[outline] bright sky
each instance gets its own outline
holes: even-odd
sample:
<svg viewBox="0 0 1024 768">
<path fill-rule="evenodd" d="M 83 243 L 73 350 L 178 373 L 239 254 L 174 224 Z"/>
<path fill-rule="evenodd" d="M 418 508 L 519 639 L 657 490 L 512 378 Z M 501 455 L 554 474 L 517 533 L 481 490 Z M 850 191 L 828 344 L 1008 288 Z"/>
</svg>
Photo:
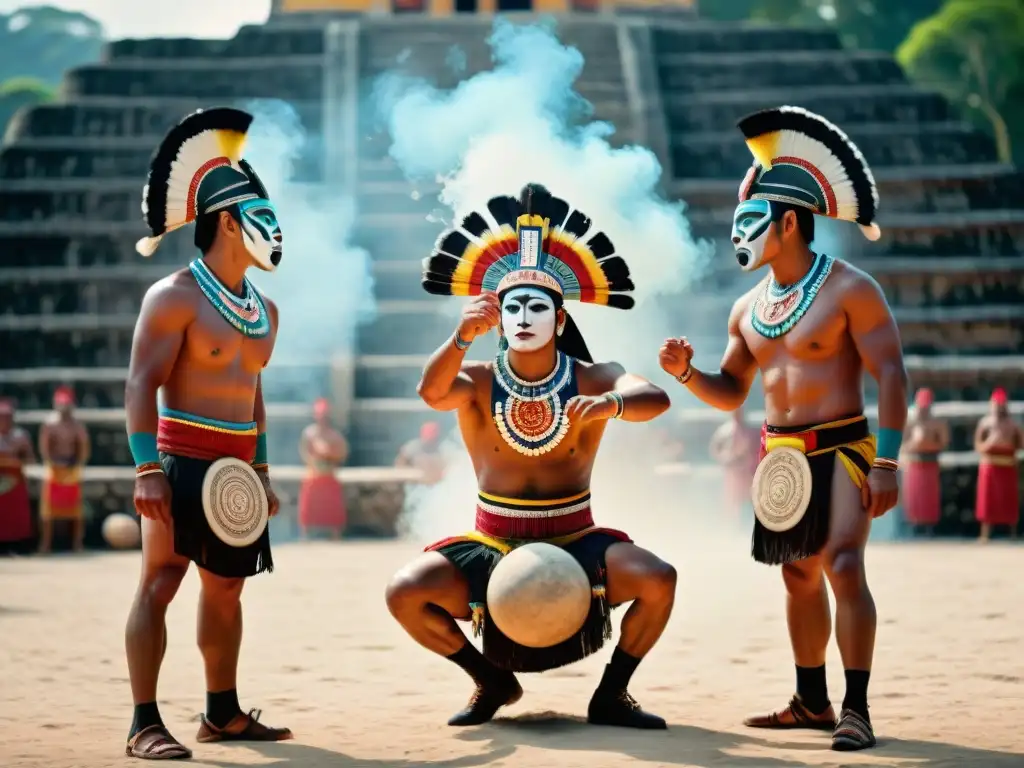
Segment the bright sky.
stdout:
<svg viewBox="0 0 1024 768">
<path fill-rule="evenodd" d="M 19 8 L 37 5 L 52 5 L 69 10 L 84 12 L 102 22 L 109 39 L 132 37 L 183 37 L 224 38 L 231 37 L 242 24 L 266 21 L 271 4 L 270 0 L 0 0 L 0 13 L 9 13 Z"/>
</svg>

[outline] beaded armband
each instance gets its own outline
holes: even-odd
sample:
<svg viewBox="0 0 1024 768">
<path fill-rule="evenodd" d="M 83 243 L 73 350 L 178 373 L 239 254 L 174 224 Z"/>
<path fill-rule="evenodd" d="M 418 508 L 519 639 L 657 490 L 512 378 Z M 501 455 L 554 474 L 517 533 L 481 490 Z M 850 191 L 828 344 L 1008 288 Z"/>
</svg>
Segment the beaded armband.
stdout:
<svg viewBox="0 0 1024 768">
<path fill-rule="evenodd" d="M 454 344 L 456 348 L 462 351 L 468 350 L 472 342 L 463 340 L 459 334 L 458 330 L 456 330 L 453 339 Z"/>
<path fill-rule="evenodd" d="M 267 471 L 269 468 L 267 446 L 267 436 L 265 432 L 261 432 L 257 436 L 256 452 L 251 465 L 254 470 L 261 471 Z"/>
<path fill-rule="evenodd" d="M 610 391 L 605 395 L 616 404 L 616 412 L 612 418 L 621 419 L 624 411 L 624 400 L 620 393 L 614 391 Z"/>
<path fill-rule="evenodd" d="M 878 432 L 876 457 L 871 465 L 875 468 L 894 471 L 899 468 L 898 457 L 903 436 L 902 431 L 883 427 Z"/>
<path fill-rule="evenodd" d="M 136 468 L 137 477 L 163 471 L 157 447 L 156 436 L 151 433 L 131 433 L 129 437 L 129 446 Z"/>
</svg>

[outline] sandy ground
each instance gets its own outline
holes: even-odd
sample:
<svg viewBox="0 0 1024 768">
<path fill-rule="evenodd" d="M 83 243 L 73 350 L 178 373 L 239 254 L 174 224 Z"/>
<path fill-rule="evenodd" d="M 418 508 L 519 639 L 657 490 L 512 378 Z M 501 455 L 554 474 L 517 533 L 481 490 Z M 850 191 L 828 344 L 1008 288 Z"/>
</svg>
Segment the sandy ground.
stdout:
<svg viewBox="0 0 1024 768">
<path fill-rule="evenodd" d="M 243 706 L 263 707 L 266 723 L 291 726 L 298 738 L 291 743 L 253 746 L 195 745 L 196 715 L 203 707 L 203 679 L 194 637 L 197 578 L 191 573 L 169 614 L 170 642 L 161 683 L 161 708 L 172 731 L 196 750 L 194 764 L 206 766 L 275 765 L 289 768 L 443 766 L 728 766 L 737 768 L 846 765 L 992 767 L 1024 764 L 1024 547 L 1002 544 L 874 544 L 869 551 L 869 568 L 880 617 L 871 703 L 881 748 L 852 756 L 829 752 L 826 734 L 757 732 L 737 726 L 744 714 L 785 704 L 794 684 L 778 572 L 750 562 L 739 539 L 679 544 L 663 554 L 678 564 L 681 576 L 676 612 L 660 644 L 639 669 L 631 689 L 647 708 L 669 718 L 668 732 L 644 733 L 589 727 L 579 721 L 608 651 L 568 669 L 523 678 L 526 695 L 504 718 L 479 729 L 451 730 L 443 723 L 466 699 L 471 687 L 460 671 L 410 642 L 388 616 L 380 596 L 388 575 L 418 548 L 410 543 L 310 543 L 279 546 L 276 573 L 254 579 L 245 591 L 246 631 L 240 684 Z M 0 766 L 126 766 L 122 750 L 132 711 L 121 634 L 137 576 L 138 553 L 0 560 Z M 843 672 L 833 643 L 829 676 L 834 698 L 841 698 Z"/>
</svg>

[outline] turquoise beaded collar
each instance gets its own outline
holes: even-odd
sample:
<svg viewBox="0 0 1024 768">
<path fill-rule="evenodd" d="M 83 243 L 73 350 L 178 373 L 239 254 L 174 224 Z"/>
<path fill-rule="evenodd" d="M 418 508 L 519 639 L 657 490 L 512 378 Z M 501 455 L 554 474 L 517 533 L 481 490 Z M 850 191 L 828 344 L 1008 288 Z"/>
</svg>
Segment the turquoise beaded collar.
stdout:
<svg viewBox="0 0 1024 768">
<path fill-rule="evenodd" d="M 243 296 L 239 297 L 233 294 L 213 273 L 201 258 L 197 258 L 190 263 L 189 267 L 201 290 L 213 307 L 217 309 L 223 318 L 245 336 L 252 338 L 262 338 L 267 336 L 271 330 L 269 318 L 264 301 L 259 293 L 247 278 L 243 278 Z"/>
<path fill-rule="evenodd" d="M 808 273 L 795 284 L 787 287 L 780 286 L 773 277 L 769 278 L 762 293 L 754 301 L 751 310 L 751 324 L 758 333 L 767 338 L 777 338 L 789 332 L 807 312 L 830 273 L 835 260 L 831 257 L 823 254 L 816 254 L 815 259 Z"/>
</svg>

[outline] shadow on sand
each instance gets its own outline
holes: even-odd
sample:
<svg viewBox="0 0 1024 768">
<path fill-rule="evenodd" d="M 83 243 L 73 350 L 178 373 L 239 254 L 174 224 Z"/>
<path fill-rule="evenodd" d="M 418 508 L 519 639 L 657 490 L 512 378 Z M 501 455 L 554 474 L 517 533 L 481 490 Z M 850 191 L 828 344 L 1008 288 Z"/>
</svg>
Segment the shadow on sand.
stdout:
<svg viewBox="0 0 1024 768">
<path fill-rule="evenodd" d="M 917 768 L 1020 768 L 1024 763 L 1022 754 L 979 749 L 944 743 L 881 738 L 876 749 L 853 756 L 830 752 L 828 735 L 802 732 L 807 740 L 798 741 L 783 733 L 783 740 L 769 740 L 755 736 L 672 724 L 666 732 L 590 727 L 583 719 L 546 712 L 511 718 L 499 718 L 486 726 L 454 732 L 457 739 L 474 742 L 488 742 L 489 750 L 481 754 L 436 761 L 423 761 L 410 757 L 377 759 L 359 758 L 323 748 L 293 742 L 237 745 L 241 749 L 253 750 L 280 768 L 411 768 L 418 765 L 439 768 L 476 768 L 512 758 L 521 745 L 556 753 L 579 752 L 601 752 L 665 766 L 680 765 L 705 768 L 775 768 L 823 765 L 913 766 Z M 197 753 L 194 764 L 231 768 L 243 768 L 243 763 L 205 759 Z M 552 756 L 548 765 L 571 761 L 570 755 Z M 794 756 L 793 752 L 808 754 L 806 759 Z"/>
<path fill-rule="evenodd" d="M 472 741 L 489 741 L 491 748 L 499 752 L 524 746 L 553 751 L 591 751 L 620 754 L 626 757 L 669 766 L 674 765 L 740 768 L 767 768 L 844 763 L 843 754 L 831 752 L 828 734 L 801 732 L 803 741 L 792 738 L 796 733 L 781 734 L 782 739 L 770 740 L 759 737 L 756 732 L 736 733 L 670 723 L 668 731 L 638 731 L 590 726 L 581 718 L 546 712 L 514 718 L 500 718 L 483 727 L 460 733 L 459 738 Z M 880 738 L 877 749 L 849 758 L 848 762 L 869 765 L 912 765 L 916 768 L 1019 768 L 1024 764 L 1024 755 L 965 747 L 943 743 Z M 792 752 L 809 753 L 805 761 Z"/>
</svg>

